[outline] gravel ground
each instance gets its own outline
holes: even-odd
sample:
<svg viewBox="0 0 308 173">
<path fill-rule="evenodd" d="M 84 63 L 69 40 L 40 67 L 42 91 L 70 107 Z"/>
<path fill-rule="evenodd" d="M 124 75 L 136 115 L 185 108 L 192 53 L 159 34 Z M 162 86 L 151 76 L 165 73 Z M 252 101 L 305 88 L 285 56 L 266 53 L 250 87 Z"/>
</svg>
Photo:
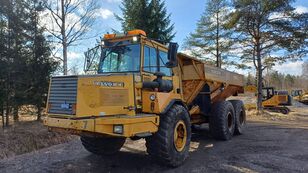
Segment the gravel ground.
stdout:
<svg viewBox="0 0 308 173">
<path fill-rule="evenodd" d="M 36 121 L 22 121 L 12 124 L 9 128 L 1 129 L 0 132 L 0 159 L 9 158 L 18 155 L 30 152 L 37 150 L 55 145 L 64 143 L 77 138 L 74 136 L 63 133 L 49 132 L 42 122 Z"/>
<path fill-rule="evenodd" d="M 0 160 L 0 173 L 23 172 L 35 173 L 48 172 L 126 172 L 308 172 L 308 109 L 305 107 L 295 111 L 285 118 L 274 118 L 249 116 L 249 122 L 245 135 L 236 136 L 230 141 L 217 141 L 212 139 L 208 134 L 208 129 L 205 128 L 194 134 L 192 139 L 190 156 L 183 166 L 173 169 L 155 164 L 145 152 L 144 140 L 134 141 L 128 140 L 119 153 L 110 157 L 102 157 L 91 154 L 84 150 L 78 139 L 64 144 L 57 145 L 34 152 L 21 155 L 7 159 Z"/>
</svg>

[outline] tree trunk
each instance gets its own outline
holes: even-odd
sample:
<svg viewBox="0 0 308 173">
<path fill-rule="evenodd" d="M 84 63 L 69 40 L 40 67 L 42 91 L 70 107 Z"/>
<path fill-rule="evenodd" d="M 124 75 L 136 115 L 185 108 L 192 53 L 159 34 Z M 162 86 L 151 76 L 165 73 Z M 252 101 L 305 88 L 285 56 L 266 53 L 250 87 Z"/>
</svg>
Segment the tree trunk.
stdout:
<svg viewBox="0 0 308 173">
<path fill-rule="evenodd" d="M 262 82 L 262 70 L 261 53 L 259 40 L 256 40 L 257 45 L 256 46 L 257 65 L 257 92 L 258 90 L 257 95 L 257 108 L 258 114 L 262 112 L 263 111 L 262 102 L 262 87 L 263 89 Z"/>
<path fill-rule="evenodd" d="M 257 108 L 258 112 L 262 111 L 263 110 L 262 103 L 262 87 L 263 89 L 262 84 L 262 70 L 259 68 L 258 67 L 257 74 L 258 75 L 257 79 L 258 77 L 257 82 L 257 91 L 258 89 L 257 98 Z"/>
<path fill-rule="evenodd" d="M 42 109 L 40 105 L 36 105 L 37 109 L 37 121 L 41 121 L 41 115 Z"/>
<path fill-rule="evenodd" d="M 6 126 L 9 126 L 9 122 L 10 106 L 11 96 L 10 98 L 11 88 L 11 65 L 9 64 L 7 69 L 6 76 L 6 80 L 5 84 L 6 94 L 5 92 L 6 98 L 6 102 L 5 100 L 6 106 L 5 110 L 6 118 Z M 7 56 L 7 61 L 10 62 L 11 62 L 10 57 L 13 53 L 11 49 L 12 47 L 12 33 L 11 29 L 13 28 L 12 25 L 11 21 L 12 21 L 11 15 L 8 15 L 8 22 L 7 20 L 8 32 L 9 36 L 8 39 Z M 9 3 L 8 4 L 8 8 L 12 13 L 12 2 L 11 2 Z"/>
<path fill-rule="evenodd" d="M 5 123 L 5 119 L 4 108 L 4 104 L 2 103 L 0 108 L 0 112 L 2 117 L 2 126 L 4 129 Z"/>
<path fill-rule="evenodd" d="M 220 68 L 221 66 L 221 59 L 219 49 L 219 15 L 218 17 L 219 13 L 220 12 L 216 12 L 216 66 Z"/>
<path fill-rule="evenodd" d="M 18 122 L 19 120 L 18 110 L 18 106 L 14 106 L 13 113 L 14 122 Z"/>
<path fill-rule="evenodd" d="M 6 107 L 6 126 L 9 126 L 9 116 L 10 112 L 9 105 L 7 102 Z"/>
<path fill-rule="evenodd" d="M 67 67 L 67 44 L 66 31 L 65 33 L 66 28 L 65 23 L 66 25 L 66 17 L 64 4 L 64 0 L 61 0 L 61 18 L 62 22 L 61 31 L 62 38 L 63 54 L 63 74 L 66 75 L 67 75 L 68 70 Z"/>
<path fill-rule="evenodd" d="M 67 65 L 67 49 L 66 40 L 64 43 L 64 39 L 62 44 L 63 46 L 63 74 L 66 75 L 68 74 Z"/>
</svg>

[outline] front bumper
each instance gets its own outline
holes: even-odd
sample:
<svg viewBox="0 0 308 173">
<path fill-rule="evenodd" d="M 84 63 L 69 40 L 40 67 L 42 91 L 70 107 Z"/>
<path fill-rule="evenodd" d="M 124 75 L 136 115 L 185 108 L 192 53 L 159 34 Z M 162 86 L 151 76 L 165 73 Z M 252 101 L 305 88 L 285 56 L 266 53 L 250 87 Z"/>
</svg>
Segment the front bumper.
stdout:
<svg viewBox="0 0 308 173">
<path fill-rule="evenodd" d="M 44 121 L 44 125 L 48 126 L 49 130 L 54 131 L 64 130 L 70 133 L 79 135 L 83 133 L 89 133 L 105 135 L 122 137 L 145 136 L 149 134 L 154 133 L 158 131 L 159 121 L 159 116 L 155 115 L 139 115 L 135 116 L 121 115 L 116 116 L 96 117 L 72 118 L 64 118 L 57 116 L 49 115 Z M 114 126 L 123 126 L 123 132 L 120 134 L 114 132 Z"/>
</svg>

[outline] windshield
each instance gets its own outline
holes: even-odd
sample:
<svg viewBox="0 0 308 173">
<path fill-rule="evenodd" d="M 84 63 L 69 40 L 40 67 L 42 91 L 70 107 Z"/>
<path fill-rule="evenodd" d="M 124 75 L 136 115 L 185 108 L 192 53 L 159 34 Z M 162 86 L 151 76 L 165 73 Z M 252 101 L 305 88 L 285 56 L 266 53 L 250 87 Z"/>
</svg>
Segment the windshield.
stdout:
<svg viewBox="0 0 308 173">
<path fill-rule="evenodd" d="M 136 72 L 140 70 L 140 44 L 131 44 L 133 45 L 115 46 L 117 47 L 102 48 L 102 57 L 99 68 L 98 72 L 101 73 L 125 72 Z"/>
</svg>

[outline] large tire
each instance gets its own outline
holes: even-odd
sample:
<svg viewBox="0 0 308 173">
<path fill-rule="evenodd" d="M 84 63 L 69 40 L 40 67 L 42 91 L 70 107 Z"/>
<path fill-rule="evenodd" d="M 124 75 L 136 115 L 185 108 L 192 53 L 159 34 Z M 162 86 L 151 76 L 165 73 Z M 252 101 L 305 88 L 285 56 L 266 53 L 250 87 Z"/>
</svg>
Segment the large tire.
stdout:
<svg viewBox="0 0 308 173">
<path fill-rule="evenodd" d="M 119 151 L 124 144 L 125 142 L 125 138 L 120 138 L 102 137 L 91 137 L 81 136 L 80 139 L 82 143 L 82 144 L 86 150 L 94 154 L 101 155 L 110 155 L 115 153 Z"/>
<path fill-rule="evenodd" d="M 209 118 L 209 126 L 211 134 L 215 139 L 222 140 L 230 140 L 232 137 L 234 133 L 235 127 L 235 116 L 234 109 L 232 105 L 229 101 L 222 101 L 213 104 L 210 117 Z"/>
<path fill-rule="evenodd" d="M 176 167 L 182 164 L 186 159 L 188 157 L 191 137 L 191 128 L 190 117 L 188 112 L 183 106 L 179 105 L 175 105 L 165 114 L 160 116 L 160 123 L 158 131 L 150 137 L 146 138 L 146 143 L 147 151 L 154 159 L 162 164 L 173 167 Z"/>
<path fill-rule="evenodd" d="M 236 121 L 235 122 L 235 130 L 234 134 L 238 135 L 243 134 L 244 130 L 246 126 L 246 113 L 244 103 L 240 100 L 229 100 L 232 104 L 234 108 Z"/>
</svg>

